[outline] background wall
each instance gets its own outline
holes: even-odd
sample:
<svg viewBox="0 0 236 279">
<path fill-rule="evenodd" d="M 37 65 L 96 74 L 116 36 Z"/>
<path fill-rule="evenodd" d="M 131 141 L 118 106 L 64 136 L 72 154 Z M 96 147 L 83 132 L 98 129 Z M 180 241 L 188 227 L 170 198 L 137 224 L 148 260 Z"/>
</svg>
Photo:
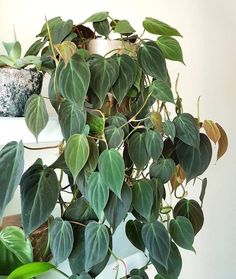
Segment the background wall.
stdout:
<svg viewBox="0 0 236 279">
<path fill-rule="evenodd" d="M 236 65 L 236 0 L 200 0 L 196 1 L 190 0 L 147 0 L 143 1 L 125 0 L 116 1 L 112 0 L 69 0 L 65 1 L 43 0 L 39 1 L 25 0 L 0 0 L 1 15 L 0 20 L 0 41 L 13 41 L 13 24 L 15 25 L 18 39 L 22 42 L 24 50 L 34 41 L 35 35 L 39 32 L 45 17 L 49 18 L 60 15 L 65 19 L 71 18 L 78 23 L 82 21 L 94 12 L 105 10 L 110 11 L 114 18 L 128 18 L 137 31 L 142 31 L 142 21 L 145 16 L 151 16 L 166 22 L 175 27 L 183 34 L 184 38 L 180 40 L 183 49 L 186 67 L 179 63 L 169 62 L 173 82 L 178 72 L 180 73 L 179 91 L 183 98 L 185 111 L 196 112 L 196 103 L 198 96 L 201 96 L 201 112 L 202 120 L 211 119 L 220 123 L 228 133 L 229 139 L 229 149 L 227 155 L 215 165 L 215 158 L 213 158 L 211 169 L 207 173 L 209 183 L 204 204 L 205 218 L 205 225 L 201 233 L 196 237 L 195 246 L 197 251 L 196 255 L 190 252 L 182 251 L 184 267 L 180 279 L 220 279 L 224 278 L 231 279 L 236 279 L 236 259 L 235 255 L 236 239 L 235 233 L 236 229 L 235 215 L 236 211 L 235 195 L 236 193 L 234 176 L 236 168 L 236 148 L 235 115 L 236 91 L 235 87 Z M 199 185 L 188 187 L 198 195 Z"/>
</svg>

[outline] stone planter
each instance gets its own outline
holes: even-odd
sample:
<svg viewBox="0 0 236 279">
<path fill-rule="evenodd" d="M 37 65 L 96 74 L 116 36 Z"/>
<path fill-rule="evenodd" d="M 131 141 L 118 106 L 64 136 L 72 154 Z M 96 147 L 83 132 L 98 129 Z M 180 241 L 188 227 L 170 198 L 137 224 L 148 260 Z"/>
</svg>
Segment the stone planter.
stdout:
<svg viewBox="0 0 236 279">
<path fill-rule="evenodd" d="M 43 77 L 42 73 L 38 72 L 34 69 L 18 69 L 7 67 L 2 67 L 0 70 L 0 117 L 5 117 L 9 116 L 14 117 L 19 117 L 23 116 L 25 104 L 29 97 L 33 94 L 40 94 L 42 86 Z"/>
</svg>

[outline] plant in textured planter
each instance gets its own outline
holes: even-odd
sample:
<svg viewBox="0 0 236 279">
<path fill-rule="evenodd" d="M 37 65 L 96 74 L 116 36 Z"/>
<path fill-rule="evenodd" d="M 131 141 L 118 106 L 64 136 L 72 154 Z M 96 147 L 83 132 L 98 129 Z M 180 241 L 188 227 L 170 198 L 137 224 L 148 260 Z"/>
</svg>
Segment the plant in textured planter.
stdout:
<svg viewBox="0 0 236 279">
<path fill-rule="evenodd" d="M 132 271 L 123 278 L 149 278 L 145 272 L 149 264 L 153 264 L 157 272 L 156 278 L 178 278 L 181 271 L 182 263 L 179 247 L 193 251 L 194 236 L 201 230 L 204 220 L 202 205 L 208 179 L 201 177 L 209 165 L 212 157 L 212 142 L 218 145 L 217 160 L 225 153 L 227 148 L 227 136 L 220 125 L 210 120 L 201 121 L 200 116 L 195 117 L 190 113 L 184 111 L 181 98 L 177 90 L 177 84 L 173 93 L 165 59 L 184 62 L 179 42 L 173 36 L 182 36 L 175 28 L 153 18 L 146 18 L 143 22 L 144 30 L 159 36 L 155 41 L 136 36 L 132 47 L 127 49 L 125 44 L 107 55 L 90 54 L 86 49 L 88 28 L 83 25 L 75 26 L 70 22 L 71 29 L 63 33 L 61 19 L 57 18 L 45 23 L 41 33 L 43 39 L 36 43 L 49 43 L 44 51 L 53 64 L 49 92 L 50 101 L 58 114 L 63 140 L 58 146 L 60 155 L 57 160 L 48 166 L 44 165 L 42 159 L 38 159 L 27 171 L 23 173 L 23 143 L 10 142 L 0 151 L 0 184 L 3 185 L 0 197 L 0 217 L 19 183 L 20 185 L 22 209 L 22 226 L 27 237 L 48 219 L 57 202 L 59 202 L 62 215 L 49 224 L 50 246 L 54 261 L 57 265 L 68 258 L 72 272 L 82 278 L 94 278 L 104 269 L 111 255 L 120 260 L 112 251 L 112 239 L 117 228 L 121 223 L 126 222 L 124 233 L 134 246 L 147 254 L 147 264 Z M 127 20 L 112 20 L 107 12 L 101 12 L 90 17 L 83 24 L 92 22 L 94 28 L 93 37 L 98 33 L 108 38 L 112 30 L 119 35 L 119 40 L 123 43 L 133 37 L 134 30 Z M 35 94 L 27 102 L 25 116 L 28 127 L 37 138 L 46 125 L 48 117 L 43 98 Z M 196 183 L 195 187 L 199 187 L 199 201 L 192 199 L 186 188 L 189 183 Z M 53 42 L 53 36 L 60 36 L 61 41 Z M 64 197 L 63 192 L 71 194 L 70 199 Z M 66 36 L 70 36 L 74 42 L 65 40 Z M 65 175 L 67 182 L 62 182 Z M 59 176 L 55 170 L 59 170 Z"/>
<path fill-rule="evenodd" d="M 29 97 L 33 94 L 40 94 L 42 85 L 43 77 L 42 73 L 39 71 L 41 67 L 41 61 L 40 57 L 35 56 L 26 54 L 24 57 L 21 57 L 21 47 L 20 42 L 16 41 L 12 43 L 3 43 L 4 46 L 7 53 L 7 55 L 0 55 L 0 116 L 23 116 L 24 108 L 26 102 Z M 33 66 L 33 68 L 25 69 L 28 66 Z"/>
</svg>

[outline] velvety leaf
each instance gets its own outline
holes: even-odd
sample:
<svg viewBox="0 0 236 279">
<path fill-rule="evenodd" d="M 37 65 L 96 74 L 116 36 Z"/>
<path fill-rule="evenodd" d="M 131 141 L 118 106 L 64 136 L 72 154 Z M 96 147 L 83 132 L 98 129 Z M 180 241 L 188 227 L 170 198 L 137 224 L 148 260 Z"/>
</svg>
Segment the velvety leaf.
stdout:
<svg viewBox="0 0 236 279">
<path fill-rule="evenodd" d="M 175 39 L 168 36 L 161 36 L 157 39 L 157 43 L 160 48 L 164 54 L 165 58 L 170 60 L 177 61 L 184 63 L 183 59 L 183 55 L 181 47 L 178 41 Z"/>
<path fill-rule="evenodd" d="M 200 137 L 199 132 L 195 118 L 190 114 L 186 113 L 182 113 L 174 119 L 174 123 L 176 128 L 176 137 L 178 138 L 185 143 L 197 149 L 199 148 Z"/>
<path fill-rule="evenodd" d="M 89 155 L 89 146 L 88 141 L 85 135 L 81 134 L 73 134 L 69 139 L 66 145 L 64 153 L 66 163 L 75 180 L 76 177 L 85 165 L 88 159 Z"/>
<path fill-rule="evenodd" d="M 152 182 L 153 192 L 153 200 L 152 213 L 152 217 L 156 220 L 158 218 L 160 211 L 161 203 L 164 193 L 164 186 L 160 179 L 152 179 L 151 182 Z"/>
<path fill-rule="evenodd" d="M 55 48 L 58 53 L 63 60 L 65 64 L 66 67 L 68 63 L 71 58 L 76 52 L 77 47 L 76 44 L 70 41 L 63 41 L 62 43 L 54 45 Z"/>
<path fill-rule="evenodd" d="M 26 103 L 24 115 L 27 126 L 36 138 L 36 140 L 38 140 L 38 136 L 42 130 L 46 127 L 48 120 L 48 115 L 46 107 L 45 102 L 42 96 L 40 96 L 35 94 L 31 96 L 30 97 Z"/>
<path fill-rule="evenodd" d="M 146 219 L 149 220 L 151 215 L 151 211 L 153 204 L 153 189 L 151 183 L 151 182 L 146 179 L 142 179 L 142 180 L 137 181 L 133 184 L 132 188 L 133 198 L 133 206 L 136 211 Z"/>
<path fill-rule="evenodd" d="M 126 20 L 119 20 L 116 24 L 114 30 L 112 30 L 116 33 L 118 33 L 124 35 L 131 34 L 135 32 L 135 31 L 128 21 Z"/>
<path fill-rule="evenodd" d="M 123 54 L 123 55 L 118 56 L 117 61 L 118 61 L 119 69 L 119 75 L 115 83 L 112 88 L 113 93 L 115 97 L 120 105 L 123 99 L 127 94 L 130 88 L 131 88 L 135 81 L 137 73 L 137 66 L 133 59 L 129 56 L 127 54 Z"/>
<path fill-rule="evenodd" d="M 48 24 L 50 31 L 53 27 L 54 26 L 59 25 L 62 21 L 61 17 L 55 17 L 49 20 L 47 20 L 47 21 L 43 26 L 40 33 L 35 37 L 44 37 L 46 36 L 48 32 L 47 31 L 47 26 Z"/>
<path fill-rule="evenodd" d="M 168 80 L 167 79 L 167 71 L 165 59 L 163 54 L 161 50 L 157 45 L 155 42 L 149 41 L 151 42 L 144 43 L 142 47 L 139 48 L 137 56 L 138 56 L 138 62 L 142 69 L 146 74 L 151 76 L 156 79 L 161 79 L 164 81 Z"/>
<path fill-rule="evenodd" d="M 168 260 L 170 252 L 170 241 L 168 233 L 166 229 L 163 224 L 158 221 L 153 222 L 145 224 L 142 229 L 142 236 L 145 246 L 147 249 L 151 258 L 152 258 L 158 263 L 167 268 L 168 264 Z"/>
<path fill-rule="evenodd" d="M 132 200 L 132 192 L 129 186 L 125 184 L 124 184 L 122 188 L 121 195 L 121 199 L 119 199 L 116 195 L 111 192 L 109 198 L 109 199 L 104 211 L 106 219 L 113 229 L 114 232 L 116 229 L 122 221 L 126 216 L 130 208 Z"/>
<path fill-rule="evenodd" d="M 24 147 L 22 142 L 18 143 L 13 141 L 8 143 L 1 149 L 0 154 L 0 183 L 1 187 L 0 196 L 0 225 L 1 223 L 4 211 L 7 205 L 12 199 L 16 189 L 19 184 L 23 172 L 24 166 Z"/>
<path fill-rule="evenodd" d="M 61 100 L 61 97 L 59 93 L 58 94 L 57 86 L 55 86 L 55 80 L 54 82 L 55 77 L 55 73 L 53 72 L 49 81 L 48 88 L 48 94 L 50 102 L 52 106 L 55 110 L 58 113 Z"/>
<path fill-rule="evenodd" d="M 84 170 L 88 172 L 92 172 L 96 169 L 99 157 L 99 153 L 98 146 L 94 139 L 90 138 L 88 138 L 89 148 L 89 156 L 87 161 L 84 167 Z"/>
<path fill-rule="evenodd" d="M 25 238 L 25 234 L 20 228 L 12 226 L 8 226 L 0 231 L 0 275 L 6 275 L 10 274 L 13 270 L 22 265 L 33 261 L 33 252 L 31 244 L 29 240 Z"/>
<path fill-rule="evenodd" d="M 161 136 L 159 132 L 151 130 L 147 130 L 149 131 L 145 132 L 145 144 L 148 155 L 154 160 L 158 160 L 162 152 L 163 148 L 163 141 Z"/>
<path fill-rule="evenodd" d="M 82 223 L 86 223 L 91 220 L 98 221 L 98 219 L 90 204 L 88 202 L 84 197 L 80 197 L 80 198 L 71 203 L 70 204 L 66 209 L 63 216 L 63 219 L 70 221 L 73 221 Z"/>
<path fill-rule="evenodd" d="M 101 174 L 98 172 L 94 172 L 89 176 L 86 190 L 88 199 L 93 209 L 99 218 L 101 217 L 101 214 L 105 207 L 107 203 L 109 195 L 109 189 L 102 179 Z"/>
<path fill-rule="evenodd" d="M 115 148 L 119 146 L 122 141 L 124 137 L 124 132 L 122 128 L 117 128 L 116 126 L 112 125 L 107 127 L 106 127 L 105 131 L 105 135 L 109 148 Z"/>
<path fill-rule="evenodd" d="M 174 142 L 175 134 L 176 136 L 176 131 L 174 123 L 169 120 L 166 120 L 163 124 L 163 128 L 165 135 L 169 137 L 172 141 L 173 142 Z"/>
<path fill-rule="evenodd" d="M 58 196 L 59 191 L 58 182 L 57 176 L 54 170 L 45 166 L 45 167 L 39 164 L 33 164 L 23 175 L 20 184 L 21 195 L 22 217 L 22 223 L 24 231 L 27 236 L 45 222 L 47 221 L 50 215 L 56 204 Z M 43 210 L 39 209 L 43 208 Z"/>
<path fill-rule="evenodd" d="M 180 247 L 185 248 L 183 249 L 193 250 L 193 247 L 192 247 L 194 240 L 194 230 L 192 225 L 190 221 L 186 217 L 182 216 L 177 216 L 176 219 L 172 219 L 170 222 L 170 226 L 169 228 L 170 234 L 174 242 Z"/>
<path fill-rule="evenodd" d="M 63 40 L 69 35 L 72 30 L 73 26 L 73 21 L 71 20 L 67 20 L 66 22 L 62 20 L 54 24 L 51 24 L 51 26 L 50 31 L 53 44 L 58 44 L 62 43 Z M 50 23 L 49 26 L 50 28 Z M 48 34 L 47 35 L 48 37 Z"/>
<path fill-rule="evenodd" d="M 193 227 L 195 234 L 196 235 L 201 229 L 203 225 L 204 221 L 204 216 L 201 208 L 199 204 L 194 200 L 181 199 L 176 205 L 173 213 L 175 219 L 178 216 L 183 216 L 189 219 Z"/>
<path fill-rule="evenodd" d="M 218 146 L 217 159 L 218 160 L 224 155 L 228 148 L 228 140 L 227 135 L 223 128 L 217 123 L 216 124 L 220 132 L 221 136 L 218 142 Z"/>
<path fill-rule="evenodd" d="M 180 141 L 178 143 L 176 147 L 176 152 L 179 162 L 180 165 L 183 169 L 186 175 L 187 182 L 188 182 L 192 179 L 197 177 L 204 173 L 204 172 L 208 167 L 210 163 L 212 156 L 212 147 L 210 142 L 206 135 L 202 134 L 200 134 L 200 143 L 199 148 L 198 150 L 191 146 Z"/>
<path fill-rule="evenodd" d="M 113 125 L 118 128 L 120 128 L 122 125 L 123 132 L 124 130 L 125 135 L 128 135 L 129 131 L 129 126 L 128 126 L 126 117 L 122 114 L 120 113 L 115 114 L 114 116 L 110 116 L 107 120 L 107 123 L 108 121 L 109 125 Z"/>
<path fill-rule="evenodd" d="M 168 258 L 167 267 L 167 268 L 164 267 L 151 258 L 151 261 L 154 266 L 159 274 L 160 277 L 156 277 L 154 278 L 163 279 L 178 279 L 179 276 L 182 268 L 182 260 L 181 255 L 177 246 L 171 241 L 170 249 L 170 253 Z"/>
<path fill-rule="evenodd" d="M 105 11 L 101 12 L 99 12 L 92 15 L 83 22 L 83 23 L 94 22 L 100 22 L 106 19 L 107 19 L 107 18 L 109 15 L 109 13 Z"/>
<path fill-rule="evenodd" d="M 200 196 L 199 198 L 201 202 L 201 205 L 203 205 L 203 202 L 205 195 L 207 184 L 207 178 L 204 178 L 202 181 L 202 186 Z"/>
<path fill-rule="evenodd" d="M 158 20 L 150 17 L 146 17 L 144 21 L 143 22 L 143 26 L 147 32 L 148 31 L 150 33 L 159 35 L 174 36 L 181 36 L 181 34 L 174 28 L 165 23 Z"/>
<path fill-rule="evenodd" d="M 56 265 L 60 264 L 68 258 L 72 250 L 73 246 L 74 239 L 73 236 L 73 231 L 71 225 L 68 221 L 65 221 L 60 218 L 55 218 L 50 228 L 50 247 L 53 257 L 53 259 Z"/>
<path fill-rule="evenodd" d="M 134 269 L 130 271 L 131 278 L 134 276 L 138 276 L 142 279 L 149 279 L 148 276 L 144 270 L 140 269 Z"/>
<path fill-rule="evenodd" d="M 115 195 L 120 198 L 121 196 L 121 191 L 125 176 L 125 167 L 123 159 L 118 151 L 114 149 L 110 149 L 102 152 L 99 159 L 98 164 L 99 171 L 101 174 L 102 179 L 104 182 Z"/>
<path fill-rule="evenodd" d="M 166 183 L 169 181 L 173 174 L 175 170 L 175 162 L 171 159 L 161 159 L 157 162 L 153 162 L 150 167 L 150 177 L 153 178 L 158 178 L 163 182 L 161 183 Z"/>
<path fill-rule="evenodd" d="M 57 71 L 56 77 L 56 81 L 60 94 L 64 97 L 69 100 L 73 103 L 76 103 L 81 110 L 83 108 L 86 95 L 88 90 L 90 79 L 90 73 L 89 68 L 86 62 L 78 55 L 74 54 L 69 60 L 67 65 L 65 65 L 64 61 L 61 61 L 58 66 Z"/>
<path fill-rule="evenodd" d="M 128 150 L 131 160 L 133 161 L 137 168 L 139 170 L 143 169 L 143 168 L 148 162 L 150 158 L 147 152 L 146 147 L 145 139 L 145 135 L 144 133 L 134 132 L 131 136 L 129 140 L 128 146 Z M 143 152 L 137 152 L 137 150 L 141 151 Z"/>
<path fill-rule="evenodd" d="M 162 117 L 160 113 L 158 112 L 150 112 L 150 119 L 153 125 L 153 127 L 156 131 L 161 132 L 162 132 Z"/>
<path fill-rule="evenodd" d="M 203 126 L 208 137 L 216 144 L 219 140 L 221 136 L 220 130 L 219 129 L 216 123 L 215 123 L 211 120 L 205 120 L 203 124 Z"/>
<path fill-rule="evenodd" d="M 42 41 L 41 39 L 37 40 L 29 47 L 29 48 L 26 52 L 24 56 L 36 56 L 38 55 L 40 51 L 46 43 L 46 40 Z"/>
<path fill-rule="evenodd" d="M 64 100 L 60 106 L 59 113 L 58 112 L 59 121 L 63 136 L 67 140 L 74 134 L 80 134 L 83 132 L 86 122 L 86 112 L 81 110 L 77 104 L 72 102 L 68 100 Z"/>
<path fill-rule="evenodd" d="M 7 278 L 8 279 L 30 279 L 40 275 L 50 270 L 57 270 L 55 266 L 53 264 L 46 262 L 35 262 L 33 263 L 29 263 L 19 267 L 12 272 Z"/>
<path fill-rule="evenodd" d="M 93 22 L 93 26 L 96 32 L 101 35 L 104 36 L 106 37 L 104 38 L 107 38 L 110 32 L 110 27 L 109 23 L 107 19 L 105 19 L 105 20 L 97 22 Z"/>
<path fill-rule="evenodd" d="M 96 223 L 97 222 L 91 222 L 86 226 L 85 231 L 85 271 L 89 271 L 92 267 L 101 262 L 104 260 L 107 254 L 109 246 L 109 234 L 107 229 L 105 225 Z"/>
<path fill-rule="evenodd" d="M 117 79 L 119 74 L 119 67 L 117 61 L 112 57 L 107 59 L 101 56 L 96 55 L 98 56 L 92 58 L 90 62 L 91 80 L 90 85 L 92 89 L 100 101 L 100 105 L 102 105 L 105 99 L 106 94 L 107 94 Z"/>
<path fill-rule="evenodd" d="M 165 102 L 169 102 L 174 103 L 174 99 L 172 91 L 168 83 L 167 82 L 160 79 L 156 79 L 158 80 L 154 80 L 150 88 L 150 92 L 152 92 L 152 95 L 158 100 Z"/>
<path fill-rule="evenodd" d="M 142 235 L 142 230 L 143 224 L 137 220 L 130 220 L 126 223 L 125 232 L 126 230 L 126 235 L 130 242 L 138 249 L 144 252 L 145 250 L 145 246 L 143 242 Z"/>
</svg>

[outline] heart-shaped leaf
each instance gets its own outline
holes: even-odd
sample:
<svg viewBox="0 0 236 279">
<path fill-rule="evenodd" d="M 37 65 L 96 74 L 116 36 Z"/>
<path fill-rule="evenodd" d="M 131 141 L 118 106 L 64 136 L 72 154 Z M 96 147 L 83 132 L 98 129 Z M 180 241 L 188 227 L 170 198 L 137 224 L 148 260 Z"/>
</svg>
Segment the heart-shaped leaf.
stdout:
<svg viewBox="0 0 236 279">
<path fill-rule="evenodd" d="M 46 127 L 48 120 L 48 115 L 46 107 L 45 102 L 42 96 L 40 96 L 35 94 L 31 96 L 30 97 L 26 103 L 24 115 L 27 126 L 32 133 L 36 138 L 36 140 L 38 140 L 38 136 L 42 130 Z"/>
<path fill-rule="evenodd" d="M 216 124 L 217 123 L 215 123 L 211 120 L 205 120 L 203 124 L 203 126 L 208 137 L 216 144 L 219 140 L 221 136 L 220 130 L 219 129 Z"/>
<path fill-rule="evenodd" d="M 5 209 L 7 205 L 11 200 L 20 181 L 23 172 L 24 166 L 24 147 L 21 141 L 20 143 L 14 142 L 10 142 L 3 147 L 0 152 L 0 183 L 1 187 L 0 196 L 0 222 L 1 224 L 3 214 Z"/>
<path fill-rule="evenodd" d="M 168 83 L 167 82 L 160 79 L 154 80 L 150 88 L 150 92 L 152 92 L 152 95 L 158 100 L 165 102 L 169 102 L 174 103 L 174 99 L 172 91 Z"/>
<path fill-rule="evenodd" d="M 135 31 L 128 21 L 126 20 L 119 20 L 115 25 L 115 27 L 113 31 L 116 33 L 122 34 L 125 35 L 134 33 Z"/>
<path fill-rule="evenodd" d="M 223 128 L 217 123 L 216 124 L 220 132 L 221 136 L 218 142 L 217 161 L 218 160 L 224 155 L 227 150 L 228 146 L 228 140 L 227 135 Z"/>
<path fill-rule="evenodd" d="M 151 166 L 150 167 L 150 177 L 153 178 L 158 178 L 163 182 L 161 183 L 166 183 L 169 181 L 173 174 L 175 170 L 175 162 L 171 159 L 161 159 L 157 162 L 153 162 Z"/>
<path fill-rule="evenodd" d="M 115 148 L 119 146 L 122 141 L 124 137 L 124 130 L 121 128 L 120 127 L 118 128 L 115 126 L 113 125 L 111 125 L 105 128 L 105 134 L 109 148 Z"/>
<path fill-rule="evenodd" d="M 102 20 L 104 21 L 94 22 L 93 21 L 93 26 L 96 32 L 101 35 L 104 36 L 106 37 L 104 38 L 107 38 L 110 32 L 110 27 L 109 23 L 107 19 Z"/>
<path fill-rule="evenodd" d="M 99 157 L 99 153 L 98 146 L 94 139 L 90 138 L 88 138 L 89 148 L 89 156 L 87 161 L 84 167 L 84 170 L 91 173 L 92 172 L 96 169 Z"/>
<path fill-rule="evenodd" d="M 174 123 L 169 120 L 166 120 L 163 124 L 163 128 L 165 135 L 169 137 L 172 141 L 173 142 L 174 142 L 175 134 L 176 136 L 176 131 Z"/>
<path fill-rule="evenodd" d="M 145 133 L 145 144 L 147 152 L 152 159 L 154 160 L 158 160 L 162 152 L 163 148 L 163 141 L 161 136 L 159 132 L 151 130 L 150 130 Z"/>
<path fill-rule="evenodd" d="M 143 224 L 137 220 L 129 220 L 126 224 L 125 231 L 126 229 L 126 235 L 131 243 L 138 249 L 144 252 L 145 250 L 145 246 L 142 237 L 142 230 Z"/>
<path fill-rule="evenodd" d="M 101 12 L 99 12 L 92 15 L 83 22 L 83 23 L 94 22 L 100 22 L 106 19 L 107 19 L 107 18 L 109 15 L 109 13 L 105 11 Z"/>
</svg>

